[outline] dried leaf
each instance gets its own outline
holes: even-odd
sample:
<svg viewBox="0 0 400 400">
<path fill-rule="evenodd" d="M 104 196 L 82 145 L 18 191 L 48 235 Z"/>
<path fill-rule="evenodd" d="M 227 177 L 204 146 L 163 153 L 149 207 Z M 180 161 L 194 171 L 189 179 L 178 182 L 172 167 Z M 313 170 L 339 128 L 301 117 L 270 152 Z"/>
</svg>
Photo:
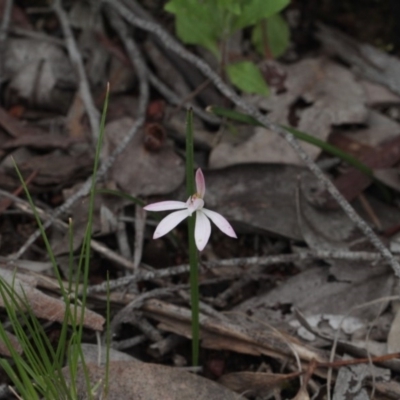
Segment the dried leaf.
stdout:
<svg viewBox="0 0 400 400">
<path fill-rule="evenodd" d="M 36 317 L 45 319 L 49 321 L 56 321 L 61 323 L 65 320 L 66 305 L 62 300 L 46 295 L 37 289 L 26 283 L 26 280 L 32 280 L 33 278 L 21 275 L 15 276 L 9 270 L 1 269 L 1 279 L 7 284 L 12 287 L 18 297 L 14 297 L 15 301 L 19 301 L 21 307 L 24 307 L 24 301 L 27 301 L 31 310 Z M 84 312 L 84 326 L 97 331 L 102 331 L 105 320 L 102 316 L 90 310 L 86 309 Z M 78 320 L 80 320 L 80 316 L 83 310 L 78 305 L 77 310 Z M 0 307 L 4 307 L 5 303 L 4 299 L 0 295 Z M 74 315 L 74 305 L 70 306 L 72 315 Z M 12 299 L 8 299 L 9 303 Z"/>
<path fill-rule="evenodd" d="M 373 368 L 373 372 L 375 376 L 385 374 L 385 370 L 371 365 L 361 364 L 359 365 L 349 366 L 340 368 L 335 384 L 334 391 L 333 400 L 369 400 L 370 398 L 369 394 L 365 387 L 365 379 L 372 374 L 371 368 Z M 345 357 L 345 359 L 349 359 L 351 357 Z M 386 376 L 388 371 L 386 369 Z"/>
<path fill-rule="evenodd" d="M 109 389 L 107 399 L 112 400 L 150 399 L 157 400 L 208 400 L 212 399 L 224 400 L 243 399 L 243 397 L 212 381 L 177 368 L 173 368 L 161 365 L 138 362 L 126 361 L 110 361 L 109 378 Z M 99 400 L 104 397 L 102 390 L 104 386 L 105 372 L 105 367 L 99 367 L 95 364 L 86 364 L 92 386 L 96 384 L 100 383 L 99 388 L 93 398 L 93 400 Z M 82 370 L 77 375 L 77 380 L 76 384 L 79 398 L 86 399 L 87 393 L 87 386 L 85 380 L 85 375 Z M 68 379 L 69 373 L 67 368 L 63 370 Z"/>
<path fill-rule="evenodd" d="M 113 362 L 118 361 L 123 361 L 140 362 L 139 360 L 132 356 L 126 353 L 117 350 L 112 348 L 108 349 L 108 351 L 106 347 L 88 343 L 81 343 L 79 347 L 82 351 L 84 357 L 85 363 L 99 364 L 98 363 L 99 360 L 101 365 L 105 365 L 107 361 L 107 350 L 109 353 L 109 360 Z M 69 347 L 72 354 L 75 350 L 75 343 Z M 102 352 L 99 357 L 99 351 Z"/>
<path fill-rule="evenodd" d="M 76 88 L 76 76 L 69 59 L 66 53 L 58 46 L 50 42 L 33 39 L 13 38 L 7 38 L 4 57 L 5 63 L 5 72 L 10 81 L 5 94 L 9 96 L 8 101 L 15 102 L 23 100 L 34 106 L 52 110 L 65 111 L 71 100 L 71 89 Z"/>
<path fill-rule="evenodd" d="M 400 124 L 385 115 L 374 110 L 370 110 L 364 127 L 355 128 L 345 132 L 340 132 L 345 136 L 355 141 L 371 147 L 377 146 L 400 135 Z"/>
<path fill-rule="evenodd" d="M 317 192 L 320 185 L 314 176 L 308 170 L 292 166 L 270 165 L 244 165 L 221 170 L 204 172 L 207 185 L 206 207 L 219 212 L 231 221 L 239 223 L 297 240 L 304 240 L 303 233 L 299 226 L 299 219 L 296 204 L 296 194 L 300 189 L 301 195 L 301 219 L 319 240 L 319 242 L 329 248 L 334 244 L 347 248 L 352 241 L 362 236 L 342 210 L 327 211 L 319 209 L 313 206 L 313 193 Z M 400 211 L 371 198 L 369 199 L 384 228 L 392 225 L 394 220 L 400 220 Z M 361 215 L 365 217 L 365 212 L 356 201 L 353 205 Z M 182 190 L 181 199 L 186 199 Z"/>
<path fill-rule="evenodd" d="M 351 72 L 338 64 L 324 59 L 307 59 L 295 64 L 281 67 L 287 77 L 285 83 L 284 90 L 274 90 L 269 97 L 252 96 L 247 98 L 258 107 L 268 111 L 268 117 L 273 122 L 281 124 L 294 126 L 298 129 L 325 141 L 331 132 L 332 125 L 365 123 L 368 115 L 368 111 L 365 105 L 365 97 L 362 87 L 355 79 Z M 261 127 L 256 127 L 252 137 L 240 144 L 235 146 L 224 140 L 214 148 L 210 156 L 210 168 L 221 168 L 231 165 L 254 162 L 263 163 L 279 163 L 304 165 L 302 161 L 287 142 L 275 133 Z M 321 152 L 318 147 L 305 143 L 300 144 L 314 160 Z M 230 136 L 231 132 L 226 132 L 224 136 Z M 295 108 L 298 103 L 302 104 Z"/>
<path fill-rule="evenodd" d="M 23 351 L 23 349 L 17 337 L 10 333 L 6 331 L 5 332 L 12 346 L 16 352 L 20 355 L 22 355 Z M 1 339 L 0 342 L 0 354 L 3 356 L 7 357 L 11 357 L 11 354 L 8 347 L 6 345 Z"/>
<path fill-rule="evenodd" d="M 386 296 L 391 292 L 394 277 L 386 266 L 369 265 L 352 263 L 351 265 L 340 265 L 329 268 L 314 267 L 302 272 L 295 276 L 288 279 L 278 287 L 266 293 L 249 299 L 235 308 L 236 312 L 249 313 L 255 318 L 279 324 L 285 321 L 289 322 L 294 318 L 292 313 L 287 311 L 293 307 L 297 308 L 307 317 L 319 314 L 346 315 L 348 311 L 357 305 Z M 350 315 L 369 321 L 375 319 L 383 304 L 376 304 L 355 311 Z"/>
<path fill-rule="evenodd" d="M 152 195 L 168 193 L 178 188 L 184 180 L 184 164 L 181 158 L 177 156 L 170 142 L 166 141 L 159 151 L 153 152 L 146 150 L 144 146 L 144 131 L 139 131 L 127 146 L 123 153 L 117 159 L 111 169 L 109 176 L 118 186 L 121 190 L 134 196 L 141 195 Z M 123 118 L 107 124 L 105 131 L 105 139 L 103 155 L 108 156 L 129 132 L 134 122 L 131 118 Z"/>
<path fill-rule="evenodd" d="M 29 157 L 26 161 L 18 164 L 19 169 L 24 177 L 30 174 L 34 171 L 38 171 L 37 175 L 30 186 L 31 191 L 43 189 L 47 186 L 56 185 L 69 186 L 74 183 L 81 177 L 85 177 L 89 174 L 93 167 L 93 161 L 91 156 L 87 152 L 74 156 L 59 151 L 55 151 L 47 154 Z M 15 176 L 15 168 L 11 165 L 10 172 Z M 19 183 L 18 177 L 15 181 Z"/>
<path fill-rule="evenodd" d="M 376 108 L 377 107 L 387 106 L 392 105 L 396 105 L 400 104 L 400 96 L 392 92 L 384 86 L 367 80 L 361 80 L 360 84 L 361 83 L 364 89 L 366 95 L 367 101 L 368 106 Z"/>
<path fill-rule="evenodd" d="M 306 388 L 302 387 L 301 387 L 299 391 L 296 395 L 292 400 L 310 400 L 310 397 L 308 393 Z"/>
</svg>

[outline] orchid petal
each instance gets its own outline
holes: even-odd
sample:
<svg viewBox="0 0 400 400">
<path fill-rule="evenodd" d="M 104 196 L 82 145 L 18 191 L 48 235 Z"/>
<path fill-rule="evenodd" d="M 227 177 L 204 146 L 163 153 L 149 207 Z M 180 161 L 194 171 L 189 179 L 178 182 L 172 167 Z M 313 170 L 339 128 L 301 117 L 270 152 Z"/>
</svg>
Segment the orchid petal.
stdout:
<svg viewBox="0 0 400 400">
<path fill-rule="evenodd" d="M 197 169 L 196 174 L 195 181 L 196 179 L 196 186 L 197 194 L 202 198 L 204 198 L 206 189 L 205 180 L 204 176 L 201 169 L 199 169 L 201 168 Z"/>
<path fill-rule="evenodd" d="M 166 234 L 176 227 L 179 223 L 189 216 L 189 212 L 186 208 L 185 210 L 182 210 L 174 212 L 170 214 L 160 221 L 160 222 L 157 227 L 153 236 L 154 240 Z"/>
<path fill-rule="evenodd" d="M 148 205 L 142 208 L 145 210 L 150 211 L 158 211 L 177 210 L 187 208 L 187 207 L 186 203 L 179 201 L 162 201 L 164 202 L 159 202 Z"/>
<path fill-rule="evenodd" d="M 209 220 L 206 216 L 202 211 L 196 211 L 195 234 L 195 239 L 196 245 L 199 251 L 202 251 L 205 247 L 208 241 L 211 234 L 211 224 Z"/>
<path fill-rule="evenodd" d="M 202 208 L 204 209 L 200 210 L 208 217 L 209 217 L 214 224 L 224 233 L 229 236 L 233 238 L 237 238 L 236 234 L 233 229 L 232 227 L 226 219 L 221 215 L 220 214 L 210 210 Z"/>
</svg>

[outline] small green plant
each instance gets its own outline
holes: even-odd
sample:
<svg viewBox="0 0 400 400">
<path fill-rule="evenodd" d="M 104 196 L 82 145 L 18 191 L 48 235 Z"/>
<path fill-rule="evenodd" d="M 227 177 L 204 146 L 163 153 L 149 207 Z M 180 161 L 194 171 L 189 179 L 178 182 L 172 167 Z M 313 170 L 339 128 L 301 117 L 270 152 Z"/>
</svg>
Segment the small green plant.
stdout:
<svg viewBox="0 0 400 400">
<path fill-rule="evenodd" d="M 100 135 L 97 145 L 93 171 L 89 205 L 87 227 L 80 255 L 76 274 L 73 277 L 73 228 L 71 220 L 69 225 L 70 251 L 70 274 L 67 287 L 65 285 L 58 270 L 54 255 L 36 208 L 21 174 L 15 163 L 15 167 L 23 186 L 43 238 L 49 258 L 53 265 L 65 305 L 65 314 L 58 343 L 54 348 L 47 336 L 40 322 L 35 315 L 24 292 L 16 278 L 11 283 L 0 277 L 0 295 L 4 304 L 10 325 L 22 349 L 22 353 L 16 350 L 4 327 L 0 322 L 0 340 L 4 342 L 12 359 L 0 358 L 0 365 L 5 371 L 14 385 L 14 390 L 19 397 L 25 400 L 77 400 L 79 396 L 76 385 L 76 378 L 83 368 L 89 399 L 93 399 L 93 389 L 90 381 L 81 346 L 83 334 L 84 312 L 86 305 L 86 292 L 89 282 L 90 246 L 92 231 L 96 178 L 100 156 L 100 152 L 104 133 L 105 119 L 108 103 L 109 90 L 107 90 L 101 121 Z M 70 378 L 66 378 L 63 367 L 67 360 Z M 79 300 L 75 294 L 82 292 L 82 296 Z M 82 280 L 83 290 L 78 287 Z M 106 386 L 108 378 L 108 373 L 106 369 Z"/>
<path fill-rule="evenodd" d="M 287 49 L 289 42 L 289 30 L 285 21 L 279 13 L 289 4 L 290 0 L 170 0 L 164 8 L 176 16 L 176 31 L 178 36 L 184 43 L 201 45 L 209 50 L 216 56 L 228 75 L 232 83 L 244 92 L 268 95 L 269 89 L 257 66 L 249 61 L 241 61 L 233 63 L 225 63 L 224 56 L 224 48 L 230 36 L 237 31 L 249 27 L 253 27 L 252 36 L 252 42 L 258 52 L 268 57 L 278 57 Z"/>
</svg>

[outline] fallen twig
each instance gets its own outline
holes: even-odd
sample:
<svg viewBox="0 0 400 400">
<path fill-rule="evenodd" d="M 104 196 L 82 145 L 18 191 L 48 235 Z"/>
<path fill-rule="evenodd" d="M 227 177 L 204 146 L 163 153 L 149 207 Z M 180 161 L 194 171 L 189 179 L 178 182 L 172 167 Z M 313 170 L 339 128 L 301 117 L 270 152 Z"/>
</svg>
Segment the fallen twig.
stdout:
<svg viewBox="0 0 400 400">
<path fill-rule="evenodd" d="M 355 261 L 366 261 L 373 262 L 384 261 L 384 256 L 378 253 L 366 252 L 355 252 L 332 250 L 334 251 L 306 251 L 296 254 L 284 254 L 260 257 L 249 257 L 203 262 L 200 271 L 211 269 L 227 267 L 237 267 L 252 266 L 265 267 L 271 265 L 283 264 L 316 259 L 337 259 Z M 128 276 L 109 281 L 110 290 L 125 286 L 132 282 L 152 280 L 167 277 L 183 274 L 189 272 L 189 264 L 185 264 L 154 271 L 149 271 L 141 270 L 133 276 Z M 88 293 L 106 292 L 108 284 L 106 282 L 101 284 L 88 287 Z M 400 256 L 396 259 L 400 260 Z"/>
<path fill-rule="evenodd" d="M 69 55 L 70 59 L 76 70 L 79 80 L 79 90 L 88 115 L 89 120 L 94 141 L 96 142 L 100 133 L 100 114 L 95 105 L 90 90 L 90 86 L 86 75 L 85 68 L 71 29 L 67 15 L 63 8 L 60 0 L 55 0 L 53 4 L 53 8 L 60 21 Z"/>
</svg>

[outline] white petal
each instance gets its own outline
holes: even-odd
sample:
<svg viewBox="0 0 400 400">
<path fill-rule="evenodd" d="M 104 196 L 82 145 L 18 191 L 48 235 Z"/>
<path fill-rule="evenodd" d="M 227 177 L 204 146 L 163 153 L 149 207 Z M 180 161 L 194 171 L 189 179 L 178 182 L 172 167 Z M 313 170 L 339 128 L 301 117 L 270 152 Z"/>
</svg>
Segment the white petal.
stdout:
<svg viewBox="0 0 400 400">
<path fill-rule="evenodd" d="M 159 202 L 148 205 L 142 208 L 145 210 L 150 211 L 158 211 L 177 210 L 187 208 L 187 207 L 186 203 L 179 201 L 162 201 L 164 202 Z"/>
<path fill-rule="evenodd" d="M 211 224 L 207 217 L 203 213 L 202 211 L 197 211 L 196 213 L 195 232 L 195 239 L 196 245 L 199 251 L 202 251 L 205 247 L 209 239 L 211 232 Z"/>
<path fill-rule="evenodd" d="M 196 178 L 195 176 L 196 184 L 196 189 L 201 198 L 204 198 L 205 193 L 206 189 L 205 183 L 205 179 L 201 169 L 199 168 L 196 172 Z"/>
<path fill-rule="evenodd" d="M 153 238 L 156 239 L 166 234 L 176 227 L 179 223 L 185 219 L 189 214 L 189 212 L 186 208 L 185 210 L 177 211 L 170 214 L 160 221 L 154 233 Z"/>
<path fill-rule="evenodd" d="M 204 205 L 204 203 L 203 199 L 193 196 L 191 197 L 190 197 L 186 203 L 186 205 L 190 213 L 191 216 L 194 211 L 196 211 L 202 209 Z"/>
<path fill-rule="evenodd" d="M 210 210 L 206 209 L 203 208 L 202 211 L 206 216 L 210 218 L 215 225 L 224 233 L 229 236 L 235 238 L 237 238 L 236 234 L 233 229 L 232 227 L 226 219 L 221 215 L 220 214 Z"/>
</svg>

